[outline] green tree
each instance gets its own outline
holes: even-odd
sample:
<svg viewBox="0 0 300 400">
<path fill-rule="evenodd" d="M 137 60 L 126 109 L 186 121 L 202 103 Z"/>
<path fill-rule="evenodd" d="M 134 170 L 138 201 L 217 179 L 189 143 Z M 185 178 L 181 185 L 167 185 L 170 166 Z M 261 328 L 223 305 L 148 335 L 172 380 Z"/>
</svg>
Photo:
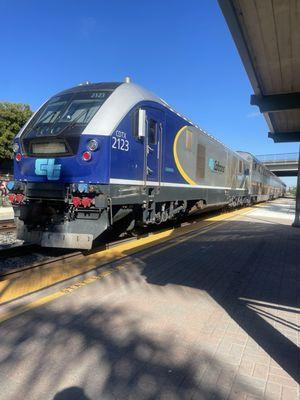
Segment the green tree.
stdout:
<svg viewBox="0 0 300 400">
<path fill-rule="evenodd" d="M 20 129 L 25 124 L 32 114 L 29 105 L 18 103 L 0 102 L 0 159 L 5 159 L 12 158 L 12 145 L 13 139 Z"/>
<path fill-rule="evenodd" d="M 291 195 L 294 196 L 296 195 L 297 187 L 298 186 L 292 186 L 294 187 L 289 187 L 289 190 L 288 190 Z"/>
</svg>

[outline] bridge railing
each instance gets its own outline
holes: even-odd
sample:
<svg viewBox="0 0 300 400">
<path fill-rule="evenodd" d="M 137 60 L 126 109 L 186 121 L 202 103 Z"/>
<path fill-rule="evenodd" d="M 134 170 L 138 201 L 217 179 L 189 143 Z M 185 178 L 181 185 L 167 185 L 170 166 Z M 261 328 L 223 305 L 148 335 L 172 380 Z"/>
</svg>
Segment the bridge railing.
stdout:
<svg viewBox="0 0 300 400">
<path fill-rule="evenodd" d="M 256 155 L 256 158 L 260 161 L 264 163 L 289 163 L 293 162 L 294 163 L 298 163 L 298 157 L 299 157 L 298 153 L 284 153 L 280 154 L 274 154 L 260 155 Z"/>
</svg>

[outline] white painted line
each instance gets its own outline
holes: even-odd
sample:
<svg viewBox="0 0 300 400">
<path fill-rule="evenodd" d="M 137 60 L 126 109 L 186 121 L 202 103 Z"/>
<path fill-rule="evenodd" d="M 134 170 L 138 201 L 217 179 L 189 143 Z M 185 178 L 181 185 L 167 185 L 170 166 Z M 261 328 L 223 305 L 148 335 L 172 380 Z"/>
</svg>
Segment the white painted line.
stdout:
<svg viewBox="0 0 300 400">
<path fill-rule="evenodd" d="M 246 191 L 246 189 L 242 188 L 235 188 L 218 186 L 198 185 L 194 185 L 178 183 L 168 182 L 162 182 L 160 183 L 156 181 L 146 181 L 146 185 L 150 186 L 154 186 L 171 187 L 193 188 L 202 189 L 210 189 L 229 190 Z M 110 181 L 111 184 L 130 185 L 144 185 L 144 181 L 140 180 L 133 180 L 119 179 L 111 178 Z"/>
</svg>

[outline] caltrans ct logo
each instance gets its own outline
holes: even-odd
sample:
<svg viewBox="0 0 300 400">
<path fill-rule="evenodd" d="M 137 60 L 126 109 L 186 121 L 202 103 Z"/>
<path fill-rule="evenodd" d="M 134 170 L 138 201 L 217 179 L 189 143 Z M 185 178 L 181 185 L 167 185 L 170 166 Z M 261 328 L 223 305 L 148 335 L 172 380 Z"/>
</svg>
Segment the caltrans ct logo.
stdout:
<svg viewBox="0 0 300 400">
<path fill-rule="evenodd" d="M 61 168 L 61 164 L 55 164 L 55 159 L 51 158 L 52 159 L 36 159 L 35 164 L 35 174 L 41 176 L 47 176 L 48 181 L 49 180 L 57 180 L 60 178 Z"/>
</svg>

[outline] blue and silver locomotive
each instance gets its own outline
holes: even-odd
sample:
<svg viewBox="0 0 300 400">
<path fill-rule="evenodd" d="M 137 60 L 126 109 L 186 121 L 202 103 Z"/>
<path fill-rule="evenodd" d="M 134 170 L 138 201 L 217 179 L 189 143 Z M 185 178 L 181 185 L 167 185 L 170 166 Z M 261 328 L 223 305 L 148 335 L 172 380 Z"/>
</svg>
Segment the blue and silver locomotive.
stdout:
<svg viewBox="0 0 300 400">
<path fill-rule="evenodd" d="M 190 213 L 213 207 L 236 206 L 277 197 L 284 193 L 285 187 L 281 181 L 248 153 L 238 153 L 231 150 L 175 111 L 164 101 L 143 88 L 128 81 L 121 83 L 101 83 L 80 85 L 57 94 L 41 106 L 19 133 L 14 140 L 14 181 L 10 196 L 14 208 L 19 238 L 29 242 L 51 247 L 80 248 L 90 249 L 94 241 L 113 227 L 123 232 L 133 229 L 134 225 L 144 226 L 177 219 Z"/>
</svg>

